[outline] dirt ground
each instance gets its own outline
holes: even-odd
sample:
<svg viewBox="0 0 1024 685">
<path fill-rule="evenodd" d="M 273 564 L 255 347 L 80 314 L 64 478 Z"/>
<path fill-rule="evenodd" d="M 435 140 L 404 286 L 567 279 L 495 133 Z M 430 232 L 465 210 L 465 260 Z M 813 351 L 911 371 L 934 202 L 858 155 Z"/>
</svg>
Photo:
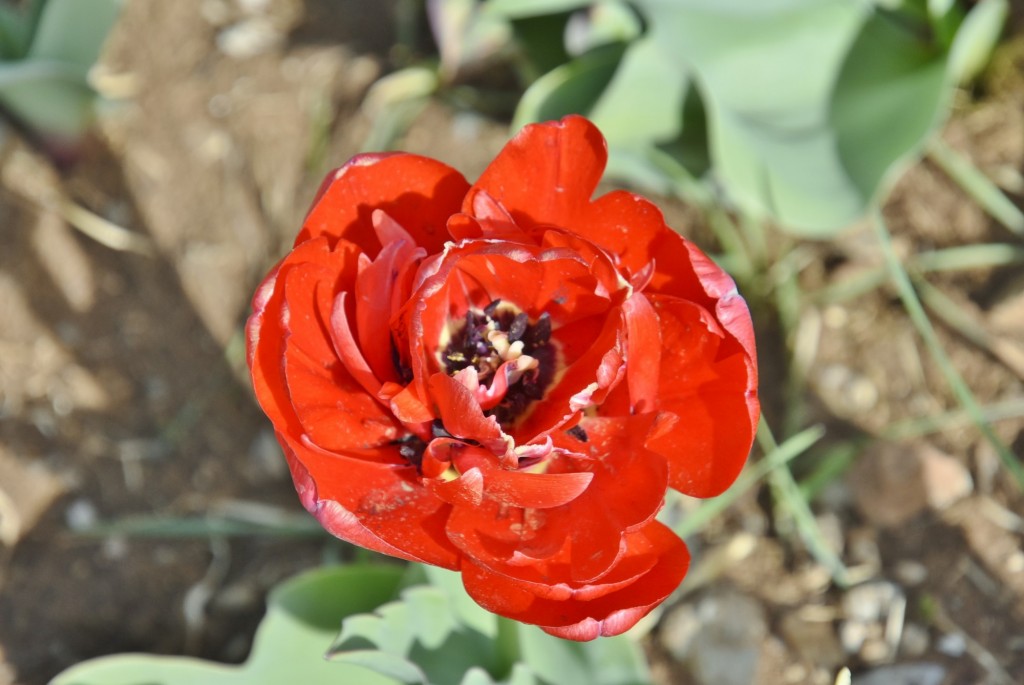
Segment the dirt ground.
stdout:
<svg viewBox="0 0 1024 685">
<path fill-rule="evenodd" d="M 268 587 L 300 570 L 352 553 L 346 546 L 319 535 L 201 537 L 78 534 L 90 525 L 140 515 L 176 517 L 224 514 L 249 521 L 287 523 L 303 515 L 272 435 L 249 391 L 239 334 L 254 286 L 289 245 L 322 175 L 357 152 L 371 125 L 358 106 L 371 83 L 399 60 L 394 2 L 354 0 L 135 0 L 127 5 L 105 54 L 100 85 L 122 101 L 107 112 L 77 165 L 60 172 L 13 131 L 0 138 L 0 683 L 41 684 L 72 662 L 121 650 L 189 654 L 225 661 L 244 660 Z M 929 430 L 905 430 L 888 442 L 869 441 L 847 473 L 826 483 L 813 505 L 825 538 L 851 569 L 851 587 L 836 587 L 774 510 L 768 488 L 758 488 L 691 542 L 696 563 L 681 601 L 668 608 L 647 644 L 660 683 L 715 683 L 711 655 L 753 655 L 753 683 L 830 683 L 843 664 L 864 675 L 930 667 L 946 685 L 1024 683 L 1024 499 L 979 433 L 954 412 Z M 890 430 L 898 422 L 955 410 L 956 403 L 892 291 L 883 287 L 843 301 L 813 301 L 801 311 L 795 349 L 807 379 L 805 422 L 826 425 L 825 447 Z M 940 340 L 982 404 L 997 413 L 994 431 L 1021 456 L 1024 450 L 1024 271 L 1020 264 L 928 274 L 928 282 L 967 311 L 974 339 L 939 324 Z M 973 100 L 965 96 L 944 138 L 1021 200 L 1024 189 L 1024 50 L 1004 50 Z M 904 174 L 884 212 L 902 253 L 983 242 L 1023 242 L 986 217 L 937 167 L 923 162 Z M 443 159 L 474 179 L 503 143 L 508 125 L 433 103 L 407 135 L 403 148 Z M 855 226 L 834 242 L 801 245 L 800 281 L 810 292 L 867 272 L 881 264 L 872 231 Z M 773 319 L 758 308 L 766 416 L 779 426 L 786 364 Z M 67 224 L 61 196 L 132 232 L 127 251 L 103 244 Z M 692 233 L 691 212 L 667 202 L 669 222 Z M 817 450 L 794 465 L 799 476 L 814 471 Z"/>
</svg>

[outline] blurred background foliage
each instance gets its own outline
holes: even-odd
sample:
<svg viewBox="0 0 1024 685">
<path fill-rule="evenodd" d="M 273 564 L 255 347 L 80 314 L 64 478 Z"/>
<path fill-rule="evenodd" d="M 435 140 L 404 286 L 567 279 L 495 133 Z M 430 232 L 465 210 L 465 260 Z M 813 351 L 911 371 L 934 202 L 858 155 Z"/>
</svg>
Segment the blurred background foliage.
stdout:
<svg viewBox="0 0 1024 685">
<path fill-rule="evenodd" d="M 992 428 L 993 419 L 1024 414 L 1020 401 L 985 406 L 951 360 L 935 327 L 948 328 L 1011 368 L 1017 363 L 1002 342 L 977 327 L 972 312 L 930 283 L 935 274 L 1024 263 L 1024 216 L 996 183 L 938 137 L 959 93 L 969 92 L 1000 42 L 1010 7 L 1006 0 L 427 0 L 398 2 L 398 43 L 391 52 L 393 71 L 373 81 L 361 105 L 370 125 L 362 150 L 395 149 L 433 101 L 510 123 L 512 133 L 526 123 L 582 113 L 599 125 L 609 143 L 608 182 L 682 201 L 697 211 L 715 238 L 715 258 L 732 273 L 757 315 L 763 348 L 778 348 L 781 361 L 759 431 L 755 459 L 728 494 L 704 503 L 670 499 L 661 517 L 690 541 L 724 510 L 766 479 L 774 533 L 801 542 L 838 589 L 865 581 L 864 569 L 850 568 L 820 525 L 812 506 L 869 446 L 933 433 L 953 423 L 972 423 L 1019 489 L 1024 484 L 1020 459 Z M 331 667 L 374 670 L 380 682 L 554 684 L 569 663 L 581 682 L 626 685 L 651 681 L 636 642 L 625 639 L 576 648 L 479 611 L 447 578 L 430 571 L 351 566 L 316 572 L 277 589 L 249 662 L 237 668 L 155 657 L 116 657 L 81 665 L 55 681 L 61 685 L 140 682 L 141 674 L 161 673 L 162 682 L 280 682 L 281 673 L 314 683 Z M 957 404 L 954 410 L 865 430 L 829 435 L 808 398 L 807 312 L 885 287 L 890 288 Z M 31 0 L 0 5 L 0 109 L 60 164 L 72 163 L 102 100 L 96 91 L 117 95 L 118 84 L 93 65 L 122 4 L 117 0 Z M 881 210 L 900 173 L 923 158 L 942 171 L 1003 229 L 1003 240 L 908 252 L 895 244 Z M 318 535 L 316 524 L 304 518 L 257 524 L 208 515 L 193 518 L 135 517 L 94 526 L 89 535 L 167 536 Z M 854 224 L 869 226 L 874 268 L 816 290 L 805 289 L 799 276 L 830 241 L 839 241 Z M 62 206 L 68 221 L 109 247 L 146 252 L 150 247 L 73 206 Z M 304 651 L 330 654 L 343 665 L 312 662 L 305 677 L 292 656 Z M 441 649 L 471 657 L 454 672 L 437 669 Z M 332 648 L 335 628 L 317 618 L 326 606 L 348 616 Z M 412 47 L 418 32 L 430 30 L 435 53 Z M 325 145 L 310 144 L 309 167 L 323 163 Z M 238 362 L 238 336 L 224 353 Z M 704 583 L 698 571 L 683 592 Z M 641 639 L 658 615 L 631 636 Z"/>
</svg>

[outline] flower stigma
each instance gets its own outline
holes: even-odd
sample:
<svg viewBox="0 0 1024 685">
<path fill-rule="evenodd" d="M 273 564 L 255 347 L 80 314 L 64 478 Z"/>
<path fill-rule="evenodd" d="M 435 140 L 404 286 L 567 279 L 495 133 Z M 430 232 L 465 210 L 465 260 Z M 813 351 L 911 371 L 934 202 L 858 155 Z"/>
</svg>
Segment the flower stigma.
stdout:
<svg viewBox="0 0 1024 685">
<path fill-rule="evenodd" d="M 550 339 L 552 330 L 550 314 L 544 312 L 532 322 L 527 313 L 495 299 L 481 310 L 468 309 L 462 321 L 454 322 L 457 327 L 440 353 L 443 369 L 475 391 L 486 416 L 493 416 L 502 427 L 510 425 L 523 415 L 534 401 L 542 399 L 555 374 L 557 351 Z"/>
</svg>

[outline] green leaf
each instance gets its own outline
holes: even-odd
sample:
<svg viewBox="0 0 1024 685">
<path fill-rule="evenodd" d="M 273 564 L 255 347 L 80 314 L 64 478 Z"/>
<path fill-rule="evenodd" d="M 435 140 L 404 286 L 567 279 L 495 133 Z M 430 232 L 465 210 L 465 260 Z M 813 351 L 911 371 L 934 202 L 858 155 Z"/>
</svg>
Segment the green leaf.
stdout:
<svg viewBox="0 0 1024 685">
<path fill-rule="evenodd" d="M 519 624 L 519 638 L 524 662 L 545 682 L 554 685 L 564 683 L 587 683 L 591 685 L 645 685 L 650 683 L 650 674 L 640 646 L 627 635 L 600 638 L 594 641 L 582 643 L 559 639 L 544 632 L 535 626 Z"/>
<path fill-rule="evenodd" d="M 613 44 L 597 48 L 547 73 L 535 81 L 524 94 L 513 117 L 513 128 L 517 129 L 528 123 L 556 119 L 570 113 L 585 113 L 594 105 L 612 78 L 625 51 L 625 44 Z"/>
<path fill-rule="evenodd" d="M 29 58 L 55 60 L 75 64 L 87 69 L 97 60 L 104 42 L 120 10 L 121 0 L 48 0 L 43 8 L 29 51 Z"/>
<path fill-rule="evenodd" d="M 369 611 L 394 597 L 403 575 L 402 566 L 367 566 L 329 567 L 308 572 L 288 581 L 272 592 L 268 600 L 268 611 L 257 632 L 249 660 L 239 667 L 183 657 L 143 655 L 118 655 L 86 661 L 63 672 L 52 681 L 50 685 L 278 685 L 291 682 L 312 685 L 355 683 L 362 685 L 397 685 L 398 681 L 353 665 L 329 663 L 324 657 L 342 617 Z"/>
<path fill-rule="evenodd" d="M 563 13 L 591 5 L 595 0 L 488 0 L 485 7 L 485 12 L 510 19 L 517 19 Z"/>
<path fill-rule="evenodd" d="M 565 40 L 567 50 L 572 56 L 577 56 L 602 45 L 628 42 L 637 38 L 642 32 L 641 20 L 634 10 L 624 3 L 617 0 L 601 0 L 588 9 L 575 12 L 570 18 L 566 27 Z"/>
<path fill-rule="evenodd" d="M 78 137 L 92 120 L 96 95 L 77 74 L 69 72 L 63 64 L 23 61 L 11 63 L 0 63 L 0 103 L 17 119 L 34 129 L 60 138 L 71 139 Z"/>
<path fill-rule="evenodd" d="M 373 123 L 371 130 L 362 146 L 364 152 L 391 150 L 427 105 L 438 86 L 438 74 L 434 70 L 418 65 L 393 72 L 376 81 L 370 88 L 361 105 Z"/>
<path fill-rule="evenodd" d="M 732 201 L 753 218 L 771 217 L 798 233 L 827 236 L 863 215 L 900 162 L 919 152 L 924 140 L 944 117 L 948 103 L 947 53 L 928 38 L 928 16 L 908 7 L 890 10 L 845 0 L 637 0 L 651 27 L 650 34 L 682 75 L 688 73 L 699 89 L 707 118 L 708 142 L 712 171 Z M 979 35 L 992 36 L 992 10 L 979 5 L 971 14 L 979 17 L 963 26 Z M 961 32 L 956 39 L 966 45 L 973 42 Z"/>
<path fill-rule="evenodd" d="M 604 134 L 610 146 L 672 140 L 679 134 L 684 122 L 680 114 L 683 109 L 688 79 L 663 51 L 661 44 L 648 35 L 629 45 L 599 98 L 585 112 Z M 607 59 L 612 59 L 614 53 L 610 53 Z"/>
<path fill-rule="evenodd" d="M 87 82 L 88 72 L 98 57 L 103 43 L 119 12 L 121 0 L 51 0 L 34 4 L 27 13 L 0 12 L 0 50 L 7 60 L 0 62 L 0 103 L 18 120 L 58 144 L 77 139 L 92 121 L 96 95 Z"/>
<path fill-rule="evenodd" d="M 404 590 L 399 599 L 380 607 L 372 614 L 351 616 L 343 622 L 341 631 L 330 650 L 330 658 L 336 662 L 359 665 L 403 682 L 436 685 L 458 682 L 476 667 L 495 674 L 501 669 L 494 638 L 497 618 L 481 609 L 488 624 L 482 633 L 461 620 L 467 613 L 452 596 L 453 586 L 445 580 L 445 587 L 417 586 Z M 472 602 L 462 590 L 460 581 L 458 595 Z M 431 578 L 442 578 L 439 573 Z"/>
<path fill-rule="evenodd" d="M 671 4 L 654 0 L 644 0 L 654 36 L 675 59 L 693 69 L 706 106 L 714 171 L 734 200 L 753 215 L 775 215 L 787 223 L 810 226 L 843 224 L 860 211 L 863 199 L 849 188 L 826 120 L 833 79 L 862 20 L 864 7 L 844 0 L 773 0 L 756 4 L 734 0 L 719 3 L 708 0 L 685 0 Z"/>
<path fill-rule="evenodd" d="M 904 25 L 895 21 L 888 15 L 880 13 L 870 16 L 850 49 L 837 81 L 829 119 L 835 131 L 838 152 L 849 179 L 866 204 L 873 200 L 884 178 L 897 160 L 919 152 L 927 135 L 942 121 L 951 92 L 947 87 L 945 55 L 916 36 Z"/>
<path fill-rule="evenodd" d="M 954 38 L 950 49 L 949 68 L 952 79 L 956 82 L 965 83 L 976 77 L 988 63 L 992 53 L 1002 33 L 1009 11 L 1009 4 L 1007 0 L 981 0 L 971 10 L 961 24 Z"/>
</svg>

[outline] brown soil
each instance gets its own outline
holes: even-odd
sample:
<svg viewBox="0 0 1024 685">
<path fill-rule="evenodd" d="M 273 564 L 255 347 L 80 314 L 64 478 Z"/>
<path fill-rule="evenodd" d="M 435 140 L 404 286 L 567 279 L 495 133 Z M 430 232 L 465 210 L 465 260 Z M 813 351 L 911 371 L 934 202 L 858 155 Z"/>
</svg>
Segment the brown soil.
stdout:
<svg viewBox="0 0 1024 685">
<path fill-rule="evenodd" d="M 352 552 L 324 536 L 175 537 L 81 536 L 72 531 L 95 520 L 116 522 L 132 515 L 191 516 L 229 512 L 285 522 L 302 513 L 269 428 L 250 395 L 239 336 L 254 286 L 289 244 L 322 174 L 357 152 L 371 125 L 358 106 L 370 84 L 410 50 L 397 44 L 396 1 L 296 0 L 244 3 L 226 0 L 136 1 L 128 3 L 104 57 L 106 87 L 126 99 L 102 118 L 99 132 L 73 168 L 60 172 L 15 134 L 0 139 L 0 609 L 0 683 L 41 684 L 70 664 L 95 655 L 126 651 L 190 654 L 229 662 L 244 659 L 269 586 L 298 571 Z M 972 425 L 947 421 L 938 430 L 892 445 L 867 447 L 848 474 L 828 485 L 813 505 L 821 523 L 861 580 L 887 579 L 906 597 L 905 619 L 926 637 L 919 650 L 836 652 L 849 591 L 831 585 L 783 518 L 773 516 L 768 488 L 745 498 L 694 543 L 695 560 L 726 559 L 690 588 L 684 604 L 727 592 L 754 599 L 765 612 L 759 683 L 830 683 L 840 665 L 860 670 L 891 662 L 932 661 L 947 668 L 947 684 L 1024 680 L 1024 563 L 1020 493 Z M 825 422 L 828 444 L 881 431 L 893 422 L 956 408 L 955 401 L 891 290 L 883 288 L 841 303 L 805 306 L 799 329 L 808 381 L 807 420 Z M 940 325 L 943 346 L 984 405 L 1024 399 L 1024 278 L 1019 265 L 928 275 L 929 282 L 967 308 L 977 329 L 1000 341 L 996 354 Z M 1022 242 L 991 221 L 936 168 L 924 162 L 902 177 L 885 212 L 903 254 L 973 242 Z M 1019 77 L 1019 40 L 996 59 L 1011 64 L 985 82 L 980 101 L 963 104 L 945 138 L 989 174 L 1013 184 L 1024 167 L 1024 82 Z M 432 103 L 407 136 L 403 148 L 443 159 L 473 179 L 505 141 L 507 125 Z M 809 291 L 848 278 L 880 263 L 871 229 L 855 227 L 834 242 L 807 245 L 800 280 Z M 110 248 L 70 227 L 57 208 L 61 194 L 130 231 L 148 247 L 147 254 Z M 776 326 L 764 320 L 761 333 L 767 417 L 781 426 L 780 385 L 786 369 Z M 960 465 L 972 477 L 968 489 L 937 503 L 922 464 Z M 226 32 L 257 17 L 270 39 L 252 54 L 231 56 Z M 649 643 L 662 682 L 689 683 L 689 670 L 672 661 L 657 630 Z M 1002 439 L 1022 453 L 1024 424 L 1019 409 L 993 426 Z M 833 638 L 817 648 L 794 626 L 812 614 Z M 672 223 L 686 225 L 693 214 L 667 203 Z M 821 450 L 794 464 L 799 475 L 813 471 Z M 967 646 L 958 655 L 943 638 L 960 635 Z"/>
</svg>

